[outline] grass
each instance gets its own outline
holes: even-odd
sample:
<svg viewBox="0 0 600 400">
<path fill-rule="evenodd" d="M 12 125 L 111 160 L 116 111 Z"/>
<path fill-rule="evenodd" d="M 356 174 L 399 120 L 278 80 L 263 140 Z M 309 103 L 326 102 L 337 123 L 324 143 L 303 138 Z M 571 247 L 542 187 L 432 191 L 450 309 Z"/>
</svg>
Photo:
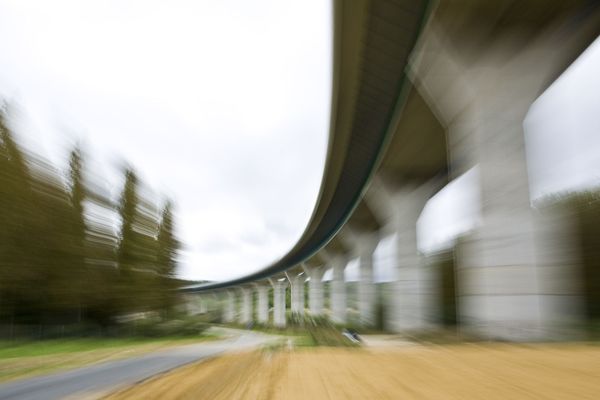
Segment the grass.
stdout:
<svg viewBox="0 0 600 400">
<path fill-rule="evenodd" d="M 11 342 L 0 342 L 0 360 L 19 357 L 29 357 L 68 353 L 105 349 L 134 346 L 152 343 L 177 342 L 196 342 L 196 341 L 209 338 L 209 336 L 203 336 L 200 338 L 183 338 L 175 337 L 153 338 L 92 338 L 64 339 L 33 341 Z"/>
<path fill-rule="evenodd" d="M 305 316 L 300 320 L 292 321 L 283 328 L 276 328 L 270 325 L 254 324 L 250 330 L 286 337 L 293 339 L 295 347 L 315 347 L 319 346 L 332 347 L 357 347 L 358 345 L 342 335 L 343 327 L 332 324 L 328 318 L 321 316 L 315 317 Z M 234 327 L 241 329 L 245 329 L 245 327 L 234 323 L 225 326 Z"/>
<path fill-rule="evenodd" d="M 0 382 L 80 367 L 100 362 L 125 358 L 158 350 L 173 346 L 187 344 L 216 339 L 215 335 L 204 334 L 196 337 L 126 338 L 108 338 L 104 339 L 96 338 L 69 339 L 17 342 L 0 342 Z"/>
<path fill-rule="evenodd" d="M 308 334 L 304 334 L 306 335 L 301 335 L 296 337 L 294 340 L 294 345 L 297 347 L 315 347 L 318 345 L 317 344 L 313 338 Z"/>
</svg>

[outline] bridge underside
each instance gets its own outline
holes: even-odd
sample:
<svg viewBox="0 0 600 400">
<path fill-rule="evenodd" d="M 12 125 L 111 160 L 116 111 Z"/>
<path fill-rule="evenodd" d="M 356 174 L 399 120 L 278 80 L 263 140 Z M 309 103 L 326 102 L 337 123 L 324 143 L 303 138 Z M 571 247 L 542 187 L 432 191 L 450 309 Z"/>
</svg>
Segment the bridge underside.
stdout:
<svg viewBox="0 0 600 400">
<path fill-rule="evenodd" d="M 546 239 L 567 225 L 533 213 L 530 204 L 523 127 L 523 122 L 531 104 L 599 34 L 600 10 L 583 1 L 474 1 L 443 0 L 438 2 L 377 0 L 345 1 L 335 1 L 333 93 L 329 147 L 321 191 L 313 216 L 299 242 L 286 256 L 260 271 L 232 281 L 213 283 L 185 290 L 191 293 L 229 292 L 227 319 L 234 320 L 235 289 L 242 292 L 241 321 L 251 319 L 252 300 L 246 293 L 258 289 L 258 321 L 268 323 L 268 286 L 272 286 L 274 301 L 274 325 L 285 326 L 286 290 L 291 290 L 291 311 L 298 314 L 305 314 L 304 287 L 308 281 L 308 308 L 313 315 L 327 313 L 335 323 L 347 323 L 347 286 L 344 270 L 351 259 L 358 259 L 359 279 L 357 284 L 360 324 L 375 325 L 376 286 L 374 280 L 374 252 L 382 239 L 392 241 L 393 282 L 387 284 L 385 328 L 396 331 L 426 330 L 440 323 L 440 304 L 446 301 L 442 292 L 446 259 L 444 255 L 426 257 L 418 252 L 416 223 L 427 201 L 454 179 L 475 167 L 480 177 L 481 224 L 459 240 L 450 263 L 457 322 L 464 331 L 491 338 L 528 340 L 570 333 L 564 328 L 580 321 L 581 296 L 572 282 L 576 279 L 568 261 L 558 264 L 540 257 L 547 245 Z M 331 268 L 331 283 L 324 285 L 323 276 Z M 566 260 L 573 250 L 566 248 L 560 259 Z M 329 311 L 323 306 L 329 288 Z"/>
</svg>

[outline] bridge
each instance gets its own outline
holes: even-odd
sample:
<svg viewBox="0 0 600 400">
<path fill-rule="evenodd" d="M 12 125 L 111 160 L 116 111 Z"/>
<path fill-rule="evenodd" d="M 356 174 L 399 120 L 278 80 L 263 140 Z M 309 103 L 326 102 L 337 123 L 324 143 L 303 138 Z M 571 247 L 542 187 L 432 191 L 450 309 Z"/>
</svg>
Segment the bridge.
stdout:
<svg viewBox="0 0 600 400">
<path fill-rule="evenodd" d="M 308 283 L 310 315 L 323 315 L 326 291 L 322 280 L 327 270 L 333 270 L 329 293 L 331 321 L 343 325 L 347 320 L 347 296 L 344 272 L 349 260 L 358 257 L 360 274 L 358 285 L 360 323 L 367 328 L 375 323 L 374 251 L 383 239 L 393 238 L 395 278 L 386 303 L 386 327 L 398 332 L 428 329 L 440 323 L 433 317 L 439 309 L 441 275 L 431 264 L 437 257 L 424 257 L 417 249 L 417 221 L 427 201 L 451 182 L 474 168 L 478 170 L 481 205 L 481 224 L 459 239 L 454 249 L 453 274 L 455 282 L 456 319 L 461 331 L 495 339 L 532 340 L 568 333 L 568 328 L 582 319 L 582 292 L 572 284 L 577 273 L 572 259 L 573 249 L 555 240 L 569 229 L 564 219 L 534 210 L 530 202 L 523 123 L 531 105 L 600 33 L 600 9 L 593 2 L 546 0 L 511 1 L 447 0 L 335 0 L 334 5 L 334 32 L 331 119 L 326 163 L 319 196 L 309 223 L 296 245 L 280 259 L 258 271 L 233 280 L 183 288 L 186 296 L 218 296 L 225 299 L 225 319 L 246 324 L 253 320 L 253 293 L 257 292 L 257 323 L 270 323 L 268 291 L 273 290 L 273 325 L 286 326 L 286 290 L 291 290 L 291 313 L 305 314 L 304 291 Z M 241 304 L 239 312 L 235 310 L 239 295 Z"/>
</svg>

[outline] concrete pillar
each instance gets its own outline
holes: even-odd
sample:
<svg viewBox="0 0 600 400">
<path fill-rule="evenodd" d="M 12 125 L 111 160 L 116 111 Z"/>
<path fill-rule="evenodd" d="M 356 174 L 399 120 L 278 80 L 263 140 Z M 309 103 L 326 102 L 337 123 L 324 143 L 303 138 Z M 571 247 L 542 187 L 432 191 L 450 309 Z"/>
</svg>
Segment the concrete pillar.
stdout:
<svg viewBox="0 0 600 400">
<path fill-rule="evenodd" d="M 370 207 L 384 226 L 381 234 L 392 235 L 393 240 L 394 280 L 389 286 L 392 291 L 385 296 L 389 302 L 386 306 L 385 325 L 387 329 L 398 332 L 422 330 L 427 327 L 422 306 L 422 293 L 421 289 L 422 269 L 422 259 L 417 247 L 417 232 L 416 228 L 417 220 L 430 196 L 440 184 L 436 180 L 418 186 L 414 185 L 405 185 L 400 188 L 391 187 L 380 179 L 374 179 L 367 198 Z"/>
<path fill-rule="evenodd" d="M 319 315 L 323 315 L 324 297 L 324 293 L 322 279 L 325 271 L 325 267 L 310 267 L 305 270 L 309 277 L 309 308 L 311 315 L 315 316 Z"/>
<path fill-rule="evenodd" d="M 522 121 L 528 107 L 521 103 L 516 92 L 515 104 L 507 110 L 508 105 L 499 107 L 489 98 L 469 112 L 465 112 L 460 119 L 449 127 L 449 142 L 451 158 L 459 164 L 471 159 L 471 165 L 477 165 L 481 183 L 482 225 L 472 233 L 462 238 L 457 249 L 458 305 L 459 319 L 471 332 L 488 337 L 515 339 L 534 339 L 540 334 L 540 297 L 536 269 L 533 223 L 529 199 Z M 459 166 L 456 172 L 464 172 Z"/>
<path fill-rule="evenodd" d="M 252 293 L 250 289 L 246 288 L 240 289 L 241 295 L 241 308 L 239 318 L 239 323 L 246 325 L 252 321 Z"/>
<path fill-rule="evenodd" d="M 331 260 L 331 264 L 333 271 L 333 278 L 331 284 L 331 301 L 332 321 L 338 324 L 342 324 L 346 323 L 346 308 L 347 310 L 346 301 L 346 291 L 345 274 L 344 274 L 347 263 L 347 258 L 343 256 L 336 256 Z"/>
<path fill-rule="evenodd" d="M 275 327 L 282 328 L 286 326 L 286 294 L 287 280 L 282 281 L 273 281 L 274 299 L 274 316 L 273 321 Z"/>
<path fill-rule="evenodd" d="M 375 311 L 376 289 L 374 282 L 373 267 L 373 256 L 374 248 L 367 248 L 360 253 L 359 260 L 359 273 L 360 279 L 358 285 L 359 311 L 361 325 L 367 327 L 374 326 L 375 322 Z"/>
<path fill-rule="evenodd" d="M 352 255 L 358 257 L 359 265 L 358 298 L 358 306 L 361 326 L 366 327 L 374 326 L 376 318 L 375 314 L 376 292 L 376 287 L 374 283 L 373 262 L 373 255 L 376 248 L 379 243 L 379 232 L 359 232 L 347 226 L 339 235 L 340 238 L 348 248 L 352 248 Z"/>
<path fill-rule="evenodd" d="M 417 247 L 417 232 L 416 227 L 417 221 L 429 197 L 431 190 L 426 184 L 416 188 L 405 187 L 393 194 L 395 211 L 392 223 L 395 229 L 394 255 L 395 261 L 395 276 L 393 304 L 388 325 L 395 331 L 418 331 L 427 327 L 423 304 L 422 281 L 423 267 L 422 258 Z"/>
<path fill-rule="evenodd" d="M 269 292 L 268 293 L 269 287 L 265 284 L 259 284 L 257 287 L 258 298 L 257 305 L 257 314 L 258 322 L 262 324 L 268 324 L 269 320 L 269 300 L 268 296 Z"/>
<path fill-rule="evenodd" d="M 225 295 L 225 301 L 224 320 L 227 324 L 228 323 L 234 322 L 235 318 L 235 296 L 234 292 L 231 291 L 227 291 Z"/>
<path fill-rule="evenodd" d="M 292 276 L 290 278 L 291 288 L 290 286 L 291 294 L 291 309 L 292 313 L 299 315 L 304 315 L 304 294 L 305 274 L 298 275 Z"/>
<path fill-rule="evenodd" d="M 185 311 L 188 314 L 192 314 L 194 313 L 194 309 L 192 301 L 192 296 L 188 294 L 184 294 L 182 297 L 184 301 L 182 305 L 182 307 Z"/>
<path fill-rule="evenodd" d="M 423 257 L 420 278 L 420 283 L 421 297 L 422 301 L 421 306 L 424 320 L 427 326 L 438 326 L 446 328 L 455 328 L 456 294 L 453 290 L 455 288 L 454 283 L 454 256 L 453 251 L 446 251 L 441 253 L 431 254 Z"/>
<path fill-rule="evenodd" d="M 198 299 L 198 313 L 200 314 L 204 314 L 208 312 L 208 300 L 206 296 L 204 296 L 200 295 Z"/>
<path fill-rule="evenodd" d="M 219 298 L 217 292 L 211 292 L 210 299 L 207 304 L 207 311 L 209 312 L 213 312 L 217 309 L 219 301 Z"/>
<path fill-rule="evenodd" d="M 570 20 L 565 26 L 552 25 L 561 18 L 547 24 L 536 22 L 524 30 L 521 25 L 505 22 L 491 37 L 488 27 L 496 25 L 497 15 L 486 15 L 481 11 L 475 15 L 464 11 L 461 30 L 445 31 L 444 14 L 434 15 L 420 41 L 420 48 L 414 52 L 410 74 L 415 85 L 447 129 L 451 176 L 456 177 L 476 166 L 480 178 L 481 226 L 461 239 L 456 251 L 457 269 L 458 320 L 464 331 L 486 337 L 513 340 L 525 340 L 547 338 L 553 335 L 550 327 L 565 309 L 573 309 L 574 293 L 570 287 L 543 288 L 540 281 L 547 268 L 538 264 L 540 257 L 536 255 L 534 220 L 530 204 L 523 124 L 531 104 L 544 89 L 566 66 L 573 50 L 581 45 L 577 37 L 584 23 L 574 29 Z M 489 46 L 469 47 L 482 28 L 489 38 Z M 555 269 L 554 276 L 563 274 Z"/>
</svg>

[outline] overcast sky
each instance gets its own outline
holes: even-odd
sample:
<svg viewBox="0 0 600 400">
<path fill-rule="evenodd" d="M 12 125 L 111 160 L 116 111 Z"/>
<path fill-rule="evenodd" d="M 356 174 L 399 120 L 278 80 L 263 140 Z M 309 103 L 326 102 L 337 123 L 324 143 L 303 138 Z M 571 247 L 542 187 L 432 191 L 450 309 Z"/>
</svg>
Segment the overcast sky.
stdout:
<svg viewBox="0 0 600 400">
<path fill-rule="evenodd" d="M 156 192 L 172 197 L 176 201 L 179 233 L 187 247 L 182 256 L 180 276 L 192 279 L 226 279 L 258 269 L 284 254 L 298 239 L 312 212 L 322 177 L 329 121 L 331 65 L 331 11 L 329 2 L 320 0 L 296 2 L 268 1 L 208 1 L 60 0 L 48 1 L 0 0 L 0 96 L 19 106 L 19 135 L 25 145 L 64 168 L 69 148 L 78 140 L 92 157 L 94 173 L 104 178 L 114 197 L 119 195 L 121 183 L 115 167 L 123 159 L 129 161 Z"/>
<path fill-rule="evenodd" d="M 280 257 L 297 241 L 312 212 L 321 181 L 329 122 L 331 75 L 331 6 L 329 1 L 223 0 L 219 1 L 151 0 L 0 0 L 0 96 L 19 107 L 18 135 L 24 145 L 65 169 L 67 152 L 79 141 L 89 156 L 88 165 L 116 199 L 122 184 L 117 168 L 126 159 L 156 193 L 171 197 L 176 202 L 179 236 L 187 246 L 182 254 L 180 274 L 183 278 L 221 280 L 253 272 Z M 525 124 L 532 199 L 557 191 L 597 185 L 600 180 L 600 43 L 598 39 L 532 107 Z M 419 248 L 426 253 L 450 246 L 455 238 L 477 225 L 479 216 L 477 168 L 450 184 L 429 202 L 419 222 Z M 393 279 L 392 237 L 381 242 L 376 254 L 376 280 Z M 356 279 L 358 265 L 353 261 L 347 271 L 347 279 Z"/>
</svg>

